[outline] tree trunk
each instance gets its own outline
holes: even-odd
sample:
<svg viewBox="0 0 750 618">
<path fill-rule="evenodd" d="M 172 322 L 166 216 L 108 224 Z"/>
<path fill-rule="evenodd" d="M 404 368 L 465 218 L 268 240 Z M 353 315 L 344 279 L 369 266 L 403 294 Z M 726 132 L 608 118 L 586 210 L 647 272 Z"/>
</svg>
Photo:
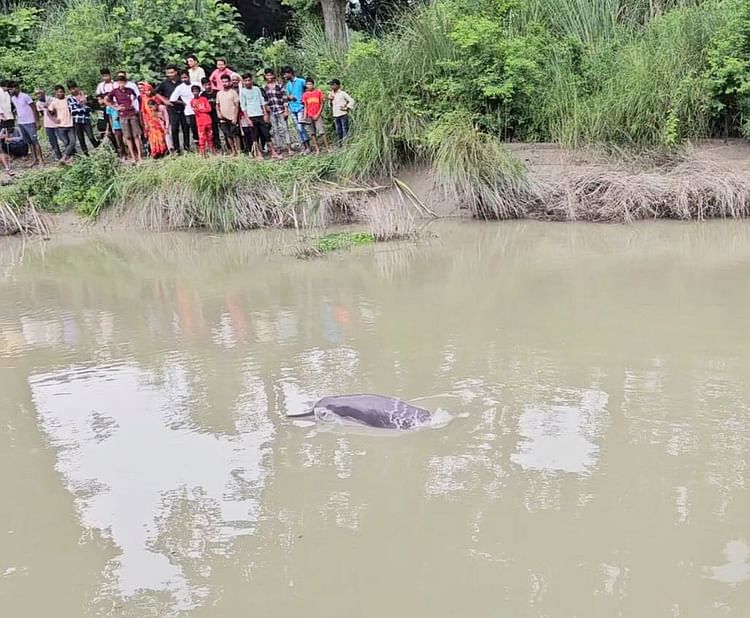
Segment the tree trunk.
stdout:
<svg viewBox="0 0 750 618">
<path fill-rule="evenodd" d="M 339 47 L 344 48 L 348 45 L 348 33 L 346 19 L 347 0 L 321 0 L 321 5 L 324 21 L 324 26 L 326 35 L 330 42 Z"/>
</svg>

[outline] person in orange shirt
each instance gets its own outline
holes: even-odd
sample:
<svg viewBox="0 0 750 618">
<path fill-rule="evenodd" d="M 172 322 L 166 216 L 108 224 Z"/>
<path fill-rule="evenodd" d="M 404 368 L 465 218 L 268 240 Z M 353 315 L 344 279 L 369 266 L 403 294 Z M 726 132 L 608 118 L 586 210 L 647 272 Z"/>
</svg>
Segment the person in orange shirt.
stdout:
<svg viewBox="0 0 750 618">
<path fill-rule="evenodd" d="M 304 114 L 303 123 L 309 126 L 308 131 L 311 140 L 316 153 L 320 153 L 318 138 L 322 138 L 327 150 L 330 150 L 322 115 L 324 107 L 325 96 L 321 90 L 315 88 L 314 80 L 309 76 L 305 83 L 305 91 L 302 97 L 302 103 L 304 107 Z"/>
<path fill-rule="evenodd" d="M 199 143 L 199 151 L 202 155 L 206 155 L 206 151 L 214 152 L 211 108 L 211 104 L 206 97 L 202 95 L 200 86 L 193 85 L 191 89 L 194 97 L 191 102 L 192 107 L 195 113 L 196 124 L 198 133 Z"/>
</svg>

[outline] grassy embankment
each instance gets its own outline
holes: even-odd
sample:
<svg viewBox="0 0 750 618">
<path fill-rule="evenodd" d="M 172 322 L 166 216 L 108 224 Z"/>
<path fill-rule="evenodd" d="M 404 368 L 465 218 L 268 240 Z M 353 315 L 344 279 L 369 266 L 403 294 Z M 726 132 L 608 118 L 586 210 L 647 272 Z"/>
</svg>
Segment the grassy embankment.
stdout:
<svg viewBox="0 0 750 618">
<path fill-rule="evenodd" d="M 673 165 L 668 169 L 599 171 L 545 184 L 537 182 L 505 145 L 507 140 L 556 142 L 571 147 L 599 146 L 675 153 L 687 140 L 750 133 L 750 4 L 742 0 L 524 0 L 497 2 L 439 0 L 396 21 L 398 25 L 376 38 L 357 34 L 346 52 L 330 47 L 316 25 L 302 26 L 297 45 L 276 42 L 265 48 L 266 61 L 277 65 L 289 62 L 323 81 L 336 74 L 358 102 L 352 142 L 334 155 L 260 164 L 247 160 L 182 158 L 146 163 L 136 168 L 122 167 L 104 152 L 67 170 L 50 170 L 31 175 L 0 191 L 0 228 L 40 226 L 39 211 L 74 208 L 87 217 L 119 212 L 144 228 L 202 227 L 224 231 L 272 225 L 307 226 L 366 218 L 356 207 L 368 185 L 388 186 L 405 165 L 430 169 L 438 187 L 480 219 L 524 217 L 561 220 L 624 221 L 649 217 L 694 218 L 750 215 L 750 176 L 716 168 Z M 396 198 L 370 224 L 384 233 L 389 224 L 400 220 Z"/>
</svg>

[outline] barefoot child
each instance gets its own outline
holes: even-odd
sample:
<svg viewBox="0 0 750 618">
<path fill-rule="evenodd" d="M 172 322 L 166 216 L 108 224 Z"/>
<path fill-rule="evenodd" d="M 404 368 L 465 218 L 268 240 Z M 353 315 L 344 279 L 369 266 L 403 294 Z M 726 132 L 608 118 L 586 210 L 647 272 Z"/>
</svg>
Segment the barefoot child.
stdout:
<svg viewBox="0 0 750 618">
<path fill-rule="evenodd" d="M 302 97 L 302 103 L 304 107 L 304 118 L 305 124 L 309 126 L 308 131 L 311 140 L 316 153 L 319 154 L 320 150 L 318 139 L 321 137 L 327 150 L 330 149 L 322 117 L 324 106 L 325 97 L 322 91 L 315 88 L 314 80 L 309 76 L 305 83 L 305 91 Z"/>
</svg>

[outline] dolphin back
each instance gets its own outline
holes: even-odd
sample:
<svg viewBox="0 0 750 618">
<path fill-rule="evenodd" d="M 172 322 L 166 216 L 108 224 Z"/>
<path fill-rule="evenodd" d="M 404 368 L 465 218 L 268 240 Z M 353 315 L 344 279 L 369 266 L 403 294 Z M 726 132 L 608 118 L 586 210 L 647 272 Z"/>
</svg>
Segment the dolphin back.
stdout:
<svg viewBox="0 0 750 618">
<path fill-rule="evenodd" d="M 372 427 L 388 429 L 399 429 L 406 430 L 429 424 L 431 419 L 431 414 L 428 410 L 414 406 L 397 398 L 378 395 L 364 394 L 327 397 L 320 400 L 314 405 L 313 410 L 316 417 L 321 420 L 329 420 L 331 413 L 342 419 L 354 421 Z"/>
</svg>

